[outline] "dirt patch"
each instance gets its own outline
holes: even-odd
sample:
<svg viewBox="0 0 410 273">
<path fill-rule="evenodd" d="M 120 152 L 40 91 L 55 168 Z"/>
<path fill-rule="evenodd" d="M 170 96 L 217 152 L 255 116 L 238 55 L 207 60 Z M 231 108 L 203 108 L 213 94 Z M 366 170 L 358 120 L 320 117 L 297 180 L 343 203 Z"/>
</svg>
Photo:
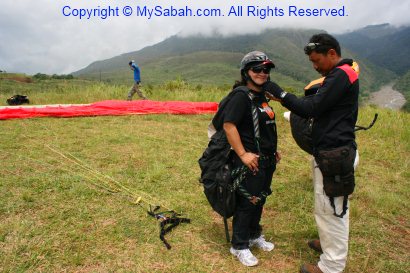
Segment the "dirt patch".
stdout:
<svg viewBox="0 0 410 273">
<path fill-rule="evenodd" d="M 10 80 L 11 80 L 24 83 L 31 83 L 34 81 L 31 78 L 22 76 L 13 76 L 11 77 L 7 77 L 3 79 Z"/>
</svg>

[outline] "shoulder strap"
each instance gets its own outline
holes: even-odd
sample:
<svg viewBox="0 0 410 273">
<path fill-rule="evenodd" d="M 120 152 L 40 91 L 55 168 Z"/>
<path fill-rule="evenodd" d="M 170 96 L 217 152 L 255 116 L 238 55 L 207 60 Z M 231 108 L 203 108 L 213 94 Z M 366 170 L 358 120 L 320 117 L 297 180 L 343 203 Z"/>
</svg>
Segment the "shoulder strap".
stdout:
<svg viewBox="0 0 410 273">
<path fill-rule="evenodd" d="M 238 86 L 240 87 L 235 88 L 234 91 L 236 90 L 244 92 L 246 92 L 246 93 L 249 98 L 251 102 L 251 107 L 252 119 L 254 130 L 255 140 L 255 144 L 257 148 L 259 155 L 260 153 L 260 144 L 259 146 L 260 140 L 259 120 L 257 108 L 255 105 L 254 100 L 256 96 L 251 92 L 250 91 L 247 87 L 243 86 Z"/>
<path fill-rule="evenodd" d="M 259 119 L 257 108 L 254 103 L 254 99 L 255 97 L 253 93 L 249 92 L 248 91 L 248 95 L 251 100 L 251 107 L 253 126 L 254 128 L 255 142 L 259 155 L 260 153 L 260 144 L 259 146 L 260 140 Z"/>
</svg>

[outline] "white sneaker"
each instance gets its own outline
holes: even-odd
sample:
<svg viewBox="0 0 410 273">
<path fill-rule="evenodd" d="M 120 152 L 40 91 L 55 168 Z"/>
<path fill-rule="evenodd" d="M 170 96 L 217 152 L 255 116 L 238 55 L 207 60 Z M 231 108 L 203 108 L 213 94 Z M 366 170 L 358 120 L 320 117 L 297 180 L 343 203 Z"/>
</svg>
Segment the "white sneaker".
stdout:
<svg viewBox="0 0 410 273">
<path fill-rule="evenodd" d="M 249 267 L 254 266 L 258 264 L 258 259 L 253 255 L 249 249 L 247 249 L 237 250 L 232 247 L 230 249 L 231 254 L 232 254 L 237 257 L 242 264 Z"/>
<path fill-rule="evenodd" d="M 255 246 L 263 250 L 264 251 L 272 251 L 274 248 L 274 244 L 265 240 L 264 235 L 259 236 L 261 237 L 255 239 L 251 239 L 249 242 L 249 245 L 250 247 Z"/>
</svg>

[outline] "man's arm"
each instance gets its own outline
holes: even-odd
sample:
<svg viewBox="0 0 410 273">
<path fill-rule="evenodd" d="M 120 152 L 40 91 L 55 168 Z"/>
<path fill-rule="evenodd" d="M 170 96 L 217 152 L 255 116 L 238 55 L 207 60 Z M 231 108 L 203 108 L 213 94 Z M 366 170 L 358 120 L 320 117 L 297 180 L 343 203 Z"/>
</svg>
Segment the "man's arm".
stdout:
<svg viewBox="0 0 410 273">
<path fill-rule="evenodd" d="M 313 95 L 312 99 L 308 100 L 300 99 L 293 94 L 284 92 L 282 89 L 279 89 L 272 85 L 266 84 L 263 88 L 277 98 L 279 98 L 282 104 L 288 109 L 300 116 L 307 118 L 320 116 L 329 109 L 333 107 L 340 99 L 343 95 L 348 84 L 348 76 L 341 70 L 339 69 L 326 77 L 317 94 Z"/>
</svg>

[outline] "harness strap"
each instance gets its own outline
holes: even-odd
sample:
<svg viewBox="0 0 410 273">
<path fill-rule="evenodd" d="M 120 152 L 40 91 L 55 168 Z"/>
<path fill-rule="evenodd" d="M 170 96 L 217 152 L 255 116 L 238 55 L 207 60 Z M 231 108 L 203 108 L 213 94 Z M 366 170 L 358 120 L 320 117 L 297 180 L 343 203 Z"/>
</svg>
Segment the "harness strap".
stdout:
<svg viewBox="0 0 410 273">
<path fill-rule="evenodd" d="M 240 194 L 251 202 L 252 204 L 257 205 L 265 201 L 266 197 L 270 194 L 265 191 L 263 191 L 258 195 L 260 196 L 254 196 L 249 193 L 245 188 L 242 183 L 242 182 L 246 177 L 252 173 L 245 165 L 243 165 L 239 167 L 232 170 L 231 175 L 234 178 L 232 191 L 233 191 L 237 190 L 239 194 Z M 259 159 L 261 161 L 268 160 L 272 161 L 273 159 L 272 158 L 267 156 L 261 155 Z"/>
<path fill-rule="evenodd" d="M 375 113 L 375 115 L 373 119 L 373 120 L 370 125 L 366 127 L 358 125 L 355 125 L 355 129 L 354 130 L 355 132 L 361 130 L 367 130 L 371 128 L 372 128 L 376 121 L 378 117 L 378 113 Z"/>
<path fill-rule="evenodd" d="M 160 234 L 159 236 L 161 240 L 165 245 L 168 250 L 171 249 L 171 245 L 169 244 L 165 238 L 165 235 L 181 223 L 190 223 L 190 219 L 186 218 L 180 217 L 181 215 L 172 210 L 171 211 L 157 212 L 155 211 L 159 210 L 160 206 L 155 206 L 153 209 L 150 204 L 150 209 L 151 210 L 147 211 L 149 215 L 153 216 L 155 218 L 159 221 L 160 230 Z M 168 217 L 167 214 L 171 214 Z"/>
<path fill-rule="evenodd" d="M 346 213 L 348 208 L 347 205 L 348 199 L 348 195 L 344 195 L 346 196 L 343 196 L 343 209 L 342 213 L 338 214 L 337 215 L 336 210 L 334 202 L 334 197 L 329 197 L 330 203 L 334 211 L 334 213 L 333 215 L 340 218 L 344 218 L 343 217 Z"/>
<path fill-rule="evenodd" d="M 246 177 L 248 175 L 252 173 L 245 165 L 243 165 L 231 171 L 231 175 L 233 179 L 233 184 L 232 191 L 238 190 L 239 193 L 253 204 L 255 205 L 259 204 L 264 201 L 269 194 L 263 190 L 258 197 L 252 195 L 246 190 L 242 184 L 242 182 Z M 251 105 L 252 121 L 254 129 L 255 146 L 256 146 L 258 153 L 260 157 L 259 160 L 266 160 L 269 158 L 262 155 L 260 149 L 260 134 L 259 121 L 258 110 L 253 100 L 257 97 L 251 92 L 250 92 L 248 88 L 243 88 L 242 91 L 246 92 L 248 96 L 251 101 Z"/>
</svg>

